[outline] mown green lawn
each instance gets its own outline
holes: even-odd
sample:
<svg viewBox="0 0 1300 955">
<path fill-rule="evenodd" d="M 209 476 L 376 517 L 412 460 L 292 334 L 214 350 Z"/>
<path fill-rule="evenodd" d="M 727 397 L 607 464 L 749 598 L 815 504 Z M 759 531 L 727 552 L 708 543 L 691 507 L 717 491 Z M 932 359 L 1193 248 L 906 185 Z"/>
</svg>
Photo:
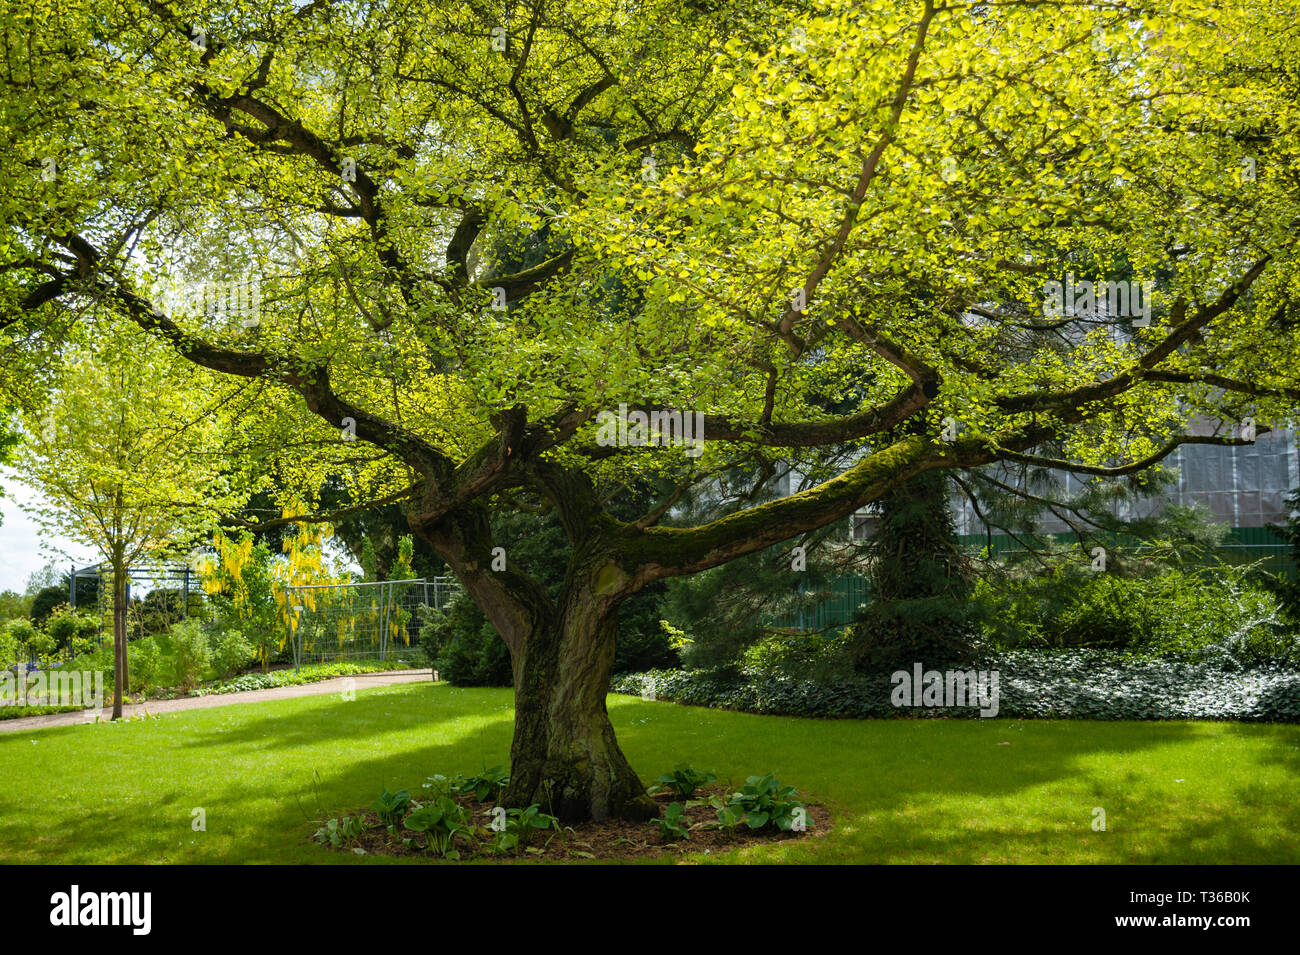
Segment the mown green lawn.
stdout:
<svg viewBox="0 0 1300 955">
<path fill-rule="evenodd" d="M 1128 723 L 974 720 L 823 721 L 746 715 L 615 696 L 608 705 L 632 765 L 648 780 L 684 761 L 715 771 L 724 782 L 771 770 L 835 813 L 834 831 L 819 838 L 694 859 L 755 862 L 1300 863 L 1300 726 L 1205 723 Z M 361 864 L 388 861 L 322 849 L 309 840 L 318 819 L 369 804 L 384 786 L 417 790 L 429 774 L 471 773 L 507 760 L 512 715 L 510 692 L 415 684 L 358 691 L 353 702 L 332 695 L 220 707 L 122 724 L 78 725 L 0 736 L 0 862 L 121 863 L 335 862 Z M 206 832 L 191 830 L 192 809 L 206 809 Z M 1107 831 L 1093 831 L 1094 807 L 1105 809 Z"/>
</svg>

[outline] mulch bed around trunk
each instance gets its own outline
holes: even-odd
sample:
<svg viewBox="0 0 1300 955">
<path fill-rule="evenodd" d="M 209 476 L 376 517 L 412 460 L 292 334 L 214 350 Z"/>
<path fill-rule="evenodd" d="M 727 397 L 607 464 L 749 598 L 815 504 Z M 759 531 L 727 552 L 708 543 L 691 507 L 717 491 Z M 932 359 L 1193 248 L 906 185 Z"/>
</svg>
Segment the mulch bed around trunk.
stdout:
<svg viewBox="0 0 1300 955">
<path fill-rule="evenodd" d="M 755 830 L 743 823 L 731 832 L 718 828 L 716 811 L 706 803 L 709 796 L 717 795 L 727 799 L 734 791 L 715 784 L 704 787 L 691 798 L 705 800 L 704 804 L 687 808 L 685 818 L 690 822 L 689 838 L 664 840 L 654 822 L 607 821 L 599 823 L 591 821 L 554 830 L 537 830 L 528 845 L 506 853 L 494 851 L 487 846 L 493 834 L 489 828 L 495 803 L 477 801 L 473 795 L 456 797 L 457 802 L 472 809 L 477 839 L 458 838 L 456 845 L 462 860 L 516 861 L 629 861 L 704 852 L 720 853 L 746 847 L 825 835 L 831 829 L 831 814 L 822 806 L 806 802 L 808 829 L 802 832 L 788 832 L 771 827 Z M 398 828 L 396 836 L 389 832 L 374 811 L 364 810 L 351 814 L 364 820 L 364 832 L 333 851 L 340 851 L 399 857 L 424 857 L 431 861 L 441 859 L 436 851 L 425 848 L 425 834 Z M 661 807 L 684 801 L 668 793 L 652 795 Z M 415 848 L 404 844 L 403 838 L 414 840 Z"/>
</svg>

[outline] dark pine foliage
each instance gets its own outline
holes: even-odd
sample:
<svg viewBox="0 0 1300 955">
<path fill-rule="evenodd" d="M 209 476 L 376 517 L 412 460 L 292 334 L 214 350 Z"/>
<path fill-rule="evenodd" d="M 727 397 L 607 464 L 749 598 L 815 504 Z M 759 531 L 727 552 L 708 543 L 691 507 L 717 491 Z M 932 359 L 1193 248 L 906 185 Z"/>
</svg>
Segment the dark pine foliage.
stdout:
<svg viewBox="0 0 1300 955">
<path fill-rule="evenodd" d="M 961 552 L 948 502 L 950 494 L 946 477 L 938 472 L 926 472 L 905 482 L 879 499 L 880 524 L 867 545 L 868 571 L 874 597 L 854 626 L 854 664 L 860 672 L 907 667 L 917 662 L 929 665 L 962 661 L 972 653 L 971 585 L 965 558 Z"/>
<path fill-rule="evenodd" d="M 1283 537 L 1289 545 L 1292 558 L 1293 569 L 1291 577 L 1281 575 L 1267 579 L 1263 582 L 1275 595 L 1287 620 L 1292 626 L 1300 628 L 1300 487 L 1291 493 L 1286 500 L 1292 514 L 1284 526 L 1273 525 L 1273 529 Z"/>
</svg>

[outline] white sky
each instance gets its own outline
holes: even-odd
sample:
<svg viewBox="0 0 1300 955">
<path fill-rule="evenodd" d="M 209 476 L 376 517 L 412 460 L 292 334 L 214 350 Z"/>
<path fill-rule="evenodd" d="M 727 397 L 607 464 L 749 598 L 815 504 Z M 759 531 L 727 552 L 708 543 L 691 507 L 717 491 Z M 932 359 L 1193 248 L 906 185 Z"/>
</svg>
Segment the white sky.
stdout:
<svg viewBox="0 0 1300 955">
<path fill-rule="evenodd" d="M 10 590 L 21 593 L 26 589 L 29 576 L 53 561 L 62 573 L 74 562 L 83 567 L 98 561 L 92 549 L 65 539 L 45 534 L 21 508 L 20 504 L 32 502 L 35 498 L 35 492 L 21 484 L 6 470 L 0 468 L 0 486 L 5 492 L 0 498 L 0 578 L 0 591 Z"/>
</svg>

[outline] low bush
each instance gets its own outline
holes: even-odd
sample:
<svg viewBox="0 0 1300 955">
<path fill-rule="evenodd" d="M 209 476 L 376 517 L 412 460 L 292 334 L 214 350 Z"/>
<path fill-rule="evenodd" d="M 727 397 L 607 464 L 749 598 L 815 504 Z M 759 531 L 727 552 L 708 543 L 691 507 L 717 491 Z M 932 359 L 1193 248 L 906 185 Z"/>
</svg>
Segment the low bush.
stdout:
<svg viewBox="0 0 1300 955">
<path fill-rule="evenodd" d="M 314 832 L 314 839 L 321 844 L 337 848 L 352 847 L 353 852 L 363 854 L 367 851 L 359 843 L 375 838 L 380 827 L 407 849 L 429 851 L 449 860 L 461 860 L 463 850 L 471 857 L 484 852 L 500 855 L 523 850 L 533 854 L 541 851 L 530 846 L 534 836 L 543 831 L 561 832 L 558 818 L 541 812 L 536 803 L 523 809 L 494 807 L 487 828 L 476 825 L 474 807 L 460 800 L 468 798 L 472 793 L 462 793 L 460 799 L 453 797 L 444 785 L 439 785 L 436 792 L 424 802 L 414 800 L 408 790 L 384 791 L 370 807 L 378 818 L 377 826 L 364 815 L 336 817 L 327 820 Z M 447 783 L 446 777 L 438 776 L 432 778 Z"/>
<path fill-rule="evenodd" d="M 360 817 L 345 816 L 340 819 L 336 817 L 328 820 L 314 833 L 314 838 L 322 844 L 328 844 L 336 848 L 356 842 L 365 832 L 364 820 Z"/>
<path fill-rule="evenodd" d="M 652 821 L 664 841 L 689 838 L 691 830 L 701 825 L 733 832 L 743 823 L 755 830 L 769 827 L 785 831 L 804 831 L 807 826 L 807 810 L 797 799 L 795 787 L 782 784 L 773 773 L 749 776 L 741 789 L 726 796 L 713 794 L 701 799 L 692 799 L 696 790 L 717 780 L 715 774 L 696 770 L 688 765 L 679 765 L 674 771 L 660 776 L 658 780 L 684 802 L 673 802 L 666 806 L 662 816 Z M 686 811 L 697 806 L 709 806 L 714 810 L 717 822 L 691 824 Z M 653 786 L 648 791 L 653 794 L 665 786 Z"/>
<path fill-rule="evenodd" d="M 108 689 L 112 688 L 114 676 L 114 651 L 111 637 L 106 637 L 103 642 L 76 656 L 66 664 L 66 669 L 81 671 L 103 671 L 105 684 Z"/>
<path fill-rule="evenodd" d="M 36 705 L 14 705 L 0 706 L 0 721 L 7 720 L 69 712 L 84 712 L 86 708 L 79 706 L 53 705 L 47 704 L 38 704 Z"/>
<path fill-rule="evenodd" d="M 663 815 L 651 821 L 651 825 L 657 827 L 662 840 L 666 842 L 678 839 L 688 839 L 690 831 L 689 821 L 685 817 L 686 808 L 681 802 L 673 802 L 665 808 Z"/>
<path fill-rule="evenodd" d="M 210 635 L 204 634 L 196 620 L 173 627 L 172 634 L 129 641 L 128 661 L 131 692 L 166 697 L 187 693 L 191 696 L 248 691 L 304 684 L 337 677 L 409 668 L 405 663 L 372 661 L 304 665 L 298 672 L 288 669 L 231 676 L 256 662 L 256 650 L 237 630 Z M 104 671 L 105 686 L 111 690 L 114 680 L 113 644 L 107 639 L 102 645 L 65 663 L 64 668 L 81 671 Z M 199 686 L 202 680 L 214 680 L 210 685 Z"/>
<path fill-rule="evenodd" d="M 149 637 L 128 642 L 127 649 L 128 675 L 129 690 L 133 693 L 148 693 L 167 685 L 169 677 L 169 669 L 164 659 L 155 637 Z M 113 679 L 110 675 L 113 671 L 111 655 L 106 681 L 112 683 Z"/>
<path fill-rule="evenodd" d="M 846 628 L 834 633 L 807 632 L 796 630 L 781 630 L 773 631 L 746 649 L 741 657 L 741 668 L 745 673 L 778 675 L 795 678 L 812 679 L 824 679 L 847 675 L 852 670 L 852 636 Z"/>
<path fill-rule="evenodd" d="M 725 827 L 731 825 L 737 810 L 741 813 L 746 824 L 752 829 L 759 829 L 770 825 L 783 831 L 791 831 L 800 823 L 801 817 L 806 818 L 803 805 L 794 799 L 796 791 L 793 786 L 781 784 L 772 773 L 761 776 L 749 776 L 741 790 L 733 795 L 728 807 L 734 811 L 719 819 Z"/>
<path fill-rule="evenodd" d="M 421 649 L 432 667 L 438 670 L 441 678 L 457 686 L 512 686 L 513 678 L 509 652 L 503 641 L 478 607 L 467 597 L 462 594 L 452 598 L 446 609 L 420 608 L 420 633 Z"/>
<path fill-rule="evenodd" d="M 488 848 L 492 851 L 500 853 L 509 853 L 522 847 L 526 848 L 536 833 L 549 830 L 556 832 L 560 831 L 559 820 L 554 816 L 541 812 L 538 804 L 533 804 L 523 809 L 513 808 L 509 809 L 497 808 L 494 813 L 495 817 L 490 827 L 494 834 Z"/>
<path fill-rule="evenodd" d="M 30 639 L 28 643 L 29 652 L 39 660 L 43 660 L 53 657 L 57 649 L 54 638 L 38 630 Z"/>
<path fill-rule="evenodd" d="M 228 679 L 254 663 L 257 650 L 243 635 L 239 630 L 227 630 L 213 635 L 211 642 L 211 666 L 216 679 Z"/>
<path fill-rule="evenodd" d="M 478 774 L 468 777 L 457 776 L 451 782 L 451 791 L 463 795 L 471 794 L 481 802 L 496 798 L 509 783 L 509 774 L 503 765 L 497 765 Z"/>
<path fill-rule="evenodd" d="M 18 658 L 26 655 L 26 641 L 28 633 L 35 630 L 25 618 L 17 618 L 0 625 L 0 666 L 8 667 L 22 661 Z"/>
<path fill-rule="evenodd" d="M 24 618 L 15 618 L 5 625 L 4 647 L 8 650 L 6 665 L 34 660 L 41 661 L 55 652 L 56 648 L 55 640 L 36 627 L 31 620 Z"/>
<path fill-rule="evenodd" d="M 17 662 L 17 642 L 9 631 L 8 624 L 0 625 L 0 667 L 8 667 Z"/>
<path fill-rule="evenodd" d="M 1125 576 L 1109 573 L 1095 573 L 1062 564 L 1046 574 L 981 581 L 976 588 L 976 602 L 982 606 L 983 635 L 992 645 L 1005 649 L 1032 648 L 1094 648 L 1126 650 L 1143 655 L 1191 661 L 1216 660 L 1235 666 L 1300 664 L 1300 642 L 1287 624 L 1276 596 L 1252 583 L 1251 569 L 1220 566 L 1195 570 L 1169 569 L 1152 576 Z"/>
<path fill-rule="evenodd" d="M 186 690 L 195 688 L 202 682 L 210 667 L 212 658 L 212 648 L 207 634 L 203 630 L 199 620 L 191 618 L 172 625 L 169 630 L 154 637 L 161 657 L 159 671 L 163 682 L 159 685 Z M 135 641 L 142 644 L 147 641 Z"/>
<path fill-rule="evenodd" d="M 190 691 L 189 696 L 243 692 L 286 686 L 301 685 L 344 676 L 349 676 L 375 672 L 384 672 L 409 668 L 404 663 L 376 662 L 363 663 L 349 662 L 304 665 L 299 671 L 288 669 L 244 674 L 229 680 L 220 681 L 203 688 Z"/>
<path fill-rule="evenodd" d="M 412 799 L 410 792 L 404 788 L 394 792 L 385 789 L 372 805 L 371 809 L 375 811 L 384 825 L 394 828 L 401 820 L 406 811 L 411 807 Z"/>
<path fill-rule="evenodd" d="M 75 655 L 87 651 L 93 641 L 99 637 L 100 622 L 95 616 L 79 612 L 65 604 L 55 608 L 46 622 L 45 631 L 55 642 L 57 650 L 69 649 Z"/>
<path fill-rule="evenodd" d="M 455 860 L 460 859 L 460 853 L 456 846 L 456 839 L 461 838 L 471 839 L 476 834 L 471 822 L 472 812 L 447 796 L 437 796 L 432 801 L 417 808 L 406 817 L 403 824 L 406 829 L 424 834 L 426 848 L 445 858 Z M 415 847 L 412 841 L 409 847 Z"/>
</svg>

